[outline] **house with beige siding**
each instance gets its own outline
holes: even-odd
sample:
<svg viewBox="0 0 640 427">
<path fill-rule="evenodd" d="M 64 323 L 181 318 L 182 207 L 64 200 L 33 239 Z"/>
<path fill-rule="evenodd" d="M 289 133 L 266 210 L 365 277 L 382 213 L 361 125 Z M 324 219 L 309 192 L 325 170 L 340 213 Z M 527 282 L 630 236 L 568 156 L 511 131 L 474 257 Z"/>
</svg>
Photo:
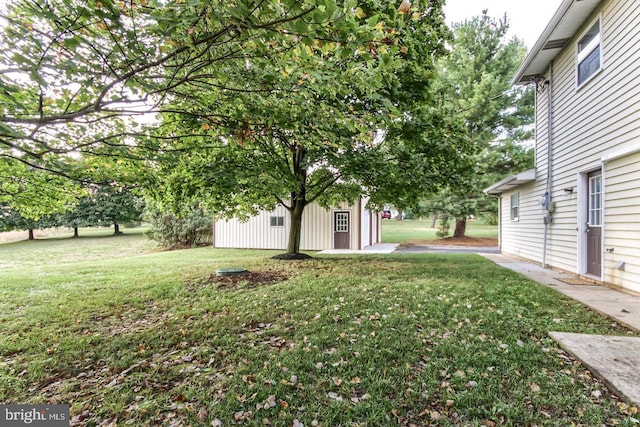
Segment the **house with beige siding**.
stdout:
<svg viewBox="0 0 640 427">
<path fill-rule="evenodd" d="M 381 220 L 380 213 L 366 209 L 366 200 L 360 199 L 353 205 L 346 203 L 327 209 L 314 202 L 305 208 L 302 219 L 301 250 L 347 249 L 358 250 L 381 242 Z M 245 221 L 237 219 L 215 221 L 213 229 L 213 246 L 220 248 L 241 248 L 286 250 L 289 236 L 290 219 L 288 210 L 280 204 L 272 212 L 263 211 Z"/>
<path fill-rule="evenodd" d="M 519 85 L 536 85 L 535 168 L 507 178 L 486 189 L 485 193 L 500 199 L 500 245 L 502 252 L 538 262 L 544 266 L 569 271 L 633 293 L 640 293 L 640 0 L 564 0 L 519 69 L 512 83 Z"/>
</svg>

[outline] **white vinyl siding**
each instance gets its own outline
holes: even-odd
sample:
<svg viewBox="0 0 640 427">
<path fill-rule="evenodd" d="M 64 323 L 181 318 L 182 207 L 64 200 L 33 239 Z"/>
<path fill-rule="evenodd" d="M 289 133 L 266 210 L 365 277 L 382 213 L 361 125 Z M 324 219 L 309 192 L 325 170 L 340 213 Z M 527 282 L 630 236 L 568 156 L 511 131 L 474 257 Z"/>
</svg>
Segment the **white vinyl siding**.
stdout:
<svg viewBox="0 0 640 427">
<path fill-rule="evenodd" d="M 544 227 L 543 220 L 544 212 L 540 206 L 539 201 L 539 195 L 535 188 L 537 184 L 531 183 L 519 187 L 519 222 L 510 221 L 511 214 L 509 205 L 512 193 L 506 193 L 502 195 L 502 200 L 504 208 L 501 211 L 502 215 L 500 219 L 501 223 L 501 248 L 502 252 L 515 255 L 529 259 L 536 260 L 540 258 L 542 251 L 542 245 L 544 233 Z"/>
<path fill-rule="evenodd" d="M 574 38 L 553 62 L 553 172 L 551 198 L 555 205 L 552 223 L 547 227 L 547 265 L 579 274 L 579 240 L 587 220 L 585 213 L 581 222 L 579 216 L 581 198 L 579 180 L 581 173 L 602 168 L 603 156 L 640 146 L 640 30 L 640 1 L 608 0 L 591 16 Z M 625 272 L 611 269 L 615 260 L 640 245 L 640 218 L 635 220 L 631 212 L 640 213 L 640 208 L 636 198 L 640 196 L 640 167 L 637 162 L 624 164 L 621 159 L 604 166 L 602 194 L 604 198 L 602 215 L 604 248 L 614 247 L 614 253 L 603 253 L 604 280 L 639 292 L 640 260 L 627 259 Z M 502 216 L 501 245 L 503 252 L 520 256 L 538 262 L 542 262 L 544 229 L 543 218 L 545 214 L 538 202 L 546 190 L 548 151 L 548 90 L 536 94 L 536 182 L 522 186 L 502 195 Z M 597 20 L 601 26 L 602 63 L 607 65 L 592 76 L 588 84 L 576 91 L 576 75 L 577 59 L 575 45 Z M 519 191 L 520 206 L 519 223 L 510 222 L 510 195 Z M 574 188 L 574 193 L 564 193 L 564 188 Z M 625 238 L 625 223 L 629 231 Z"/>
<path fill-rule="evenodd" d="M 604 204 L 606 208 L 606 231 L 604 243 L 605 247 L 614 251 L 604 251 L 604 281 L 633 292 L 640 293 L 640 241 L 640 152 L 608 162 L 605 166 L 605 171 L 607 191 Z M 619 262 L 624 262 L 624 269 L 620 270 L 616 266 Z"/>
</svg>

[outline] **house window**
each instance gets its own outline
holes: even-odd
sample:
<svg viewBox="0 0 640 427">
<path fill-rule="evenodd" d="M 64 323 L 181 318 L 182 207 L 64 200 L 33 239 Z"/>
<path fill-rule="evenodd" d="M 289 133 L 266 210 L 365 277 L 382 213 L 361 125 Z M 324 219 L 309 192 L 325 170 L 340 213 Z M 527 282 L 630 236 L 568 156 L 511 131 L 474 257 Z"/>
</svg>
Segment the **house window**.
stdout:
<svg viewBox="0 0 640 427">
<path fill-rule="evenodd" d="M 273 227 L 284 227 L 284 216 L 271 216 L 270 219 L 270 226 Z"/>
<path fill-rule="evenodd" d="M 511 200 L 510 211 L 510 217 L 512 221 L 518 221 L 519 219 L 519 193 L 514 193 L 516 194 L 511 195 L 510 202 Z"/>
<path fill-rule="evenodd" d="M 602 68 L 601 29 L 600 24 L 600 20 L 597 20 L 577 43 L 577 83 L 579 87 L 585 83 Z"/>
</svg>

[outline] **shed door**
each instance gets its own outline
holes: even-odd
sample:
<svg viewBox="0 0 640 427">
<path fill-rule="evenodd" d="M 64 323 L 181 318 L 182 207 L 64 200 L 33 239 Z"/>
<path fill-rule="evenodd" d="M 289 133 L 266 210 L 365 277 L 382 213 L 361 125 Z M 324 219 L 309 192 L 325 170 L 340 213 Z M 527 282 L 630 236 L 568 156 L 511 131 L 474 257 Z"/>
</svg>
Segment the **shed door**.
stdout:
<svg viewBox="0 0 640 427">
<path fill-rule="evenodd" d="M 587 273 L 599 277 L 601 276 L 602 253 L 602 213 L 603 209 L 602 184 L 602 178 L 601 171 L 589 173 L 588 180 L 587 222 L 586 226 L 587 240 Z"/>
<path fill-rule="evenodd" d="M 334 249 L 350 249 L 350 212 L 340 212 L 336 211 L 334 214 Z"/>
</svg>

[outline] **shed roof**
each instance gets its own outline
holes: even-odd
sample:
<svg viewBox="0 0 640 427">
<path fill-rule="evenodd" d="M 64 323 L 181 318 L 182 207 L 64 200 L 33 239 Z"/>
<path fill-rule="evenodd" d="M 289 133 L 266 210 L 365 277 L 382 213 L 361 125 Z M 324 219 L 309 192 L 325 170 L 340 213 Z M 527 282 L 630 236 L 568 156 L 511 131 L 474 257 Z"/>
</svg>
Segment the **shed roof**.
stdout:
<svg viewBox="0 0 640 427">
<path fill-rule="evenodd" d="M 529 84 L 534 77 L 544 74 L 548 68 L 550 63 L 571 40 L 603 0 L 563 0 L 558 9 L 535 44 L 526 57 L 512 81 L 513 85 Z"/>
</svg>

